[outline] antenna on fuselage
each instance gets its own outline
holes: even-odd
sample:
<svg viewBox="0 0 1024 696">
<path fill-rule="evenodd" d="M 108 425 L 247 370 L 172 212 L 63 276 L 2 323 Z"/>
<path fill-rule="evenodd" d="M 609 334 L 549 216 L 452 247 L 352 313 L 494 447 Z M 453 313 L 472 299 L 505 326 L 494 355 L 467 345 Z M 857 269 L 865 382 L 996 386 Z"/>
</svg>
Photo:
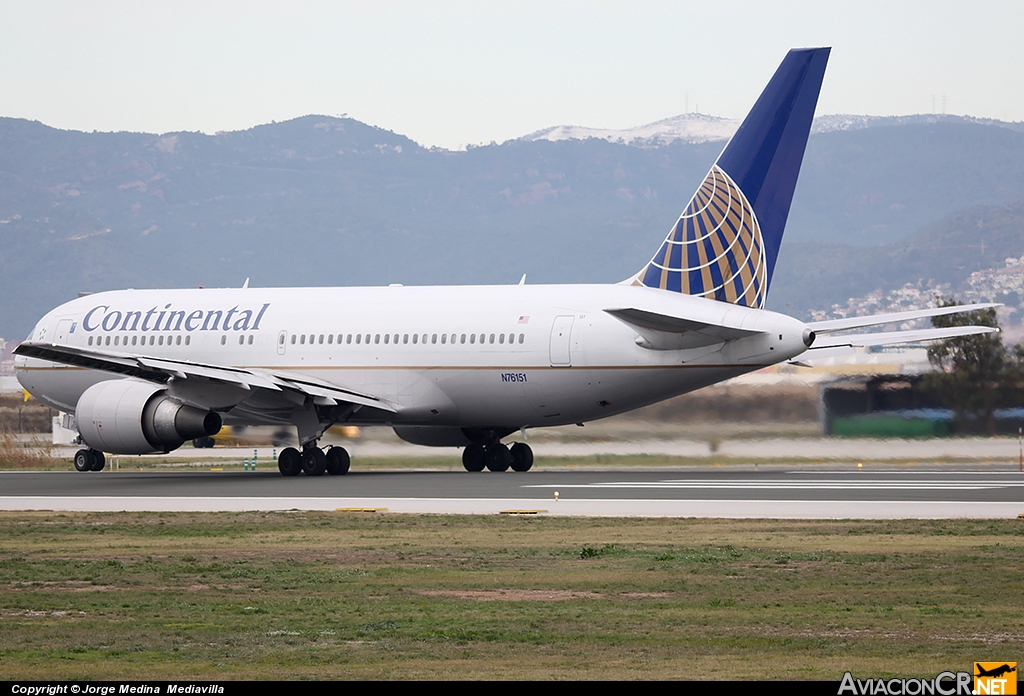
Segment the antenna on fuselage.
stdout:
<svg viewBox="0 0 1024 696">
<path fill-rule="evenodd" d="M 519 286 L 525 285 L 526 278 L 526 274 L 524 273 L 521 278 L 518 284 Z"/>
<path fill-rule="evenodd" d="M 247 289 L 249 285 L 249 281 L 250 279 L 248 276 L 243 284 L 242 289 Z"/>
</svg>

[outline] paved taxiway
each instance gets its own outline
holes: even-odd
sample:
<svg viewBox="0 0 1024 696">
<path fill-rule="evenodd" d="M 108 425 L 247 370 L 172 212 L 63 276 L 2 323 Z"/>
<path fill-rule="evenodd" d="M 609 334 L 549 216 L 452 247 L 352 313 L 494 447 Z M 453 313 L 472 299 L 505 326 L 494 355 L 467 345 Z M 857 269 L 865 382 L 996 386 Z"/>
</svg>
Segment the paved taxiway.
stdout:
<svg viewBox="0 0 1024 696">
<path fill-rule="evenodd" d="M 284 479 L 275 471 L 244 472 L 162 471 L 81 473 L 75 472 L 0 472 L 0 510 L 184 511 L 385 508 L 391 512 L 491 514 L 512 510 L 535 510 L 548 515 L 768 518 L 1008 518 L 1024 513 L 1024 474 L 1006 465 L 969 468 L 959 465 L 907 468 L 880 466 L 859 470 L 799 467 L 687 469 L 552 470 L 513 474 L 419 471 L 352 471 L 348 476 Z"/>
</svg>

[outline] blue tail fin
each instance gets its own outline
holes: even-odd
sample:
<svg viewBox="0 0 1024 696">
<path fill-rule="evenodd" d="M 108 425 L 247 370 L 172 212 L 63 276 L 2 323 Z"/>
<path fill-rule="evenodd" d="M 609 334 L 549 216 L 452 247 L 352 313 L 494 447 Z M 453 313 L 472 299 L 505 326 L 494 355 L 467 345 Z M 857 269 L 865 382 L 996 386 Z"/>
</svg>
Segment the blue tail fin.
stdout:
<svg viewBox="0 0 1024 696">
<path fill-rule="evenodd" d="M 714 165 L 652 261 L 635 277 L 636 284 L 715 299 L 750 307 L 763 308 L 783 235 L 830 49 L 792 49 Z"/>
</svg>

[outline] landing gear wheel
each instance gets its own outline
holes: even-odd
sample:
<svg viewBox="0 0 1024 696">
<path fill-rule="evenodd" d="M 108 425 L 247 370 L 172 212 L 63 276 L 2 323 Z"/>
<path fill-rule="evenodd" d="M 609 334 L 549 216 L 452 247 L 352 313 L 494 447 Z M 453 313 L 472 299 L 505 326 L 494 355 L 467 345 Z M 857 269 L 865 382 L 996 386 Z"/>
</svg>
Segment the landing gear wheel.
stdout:
<svg viewBox="0 0 1024 696">
<path fill-rule="evenodd" d="M 328 474 L 333 475 L 344 475 L 349 471 L 350 465 L 350 456 L 346 449 L 336 446 L 330 448 L 326 455 L 326 469 Z"/>
<path fill-rule="evenodd" d="M 477 444 L 473 444 L 468 446 L 464 449 L 462 457 L 464 468 L 470 472 L 477 472 L 482 471 L 485 465 L 486 452 L 483 446 Z"/>
<path fill-rule="evenodd" d="M 287 476 L 296 476 L 302 471 L 301 462 L 301 456 L 298 450 L 292 447 L 287 447 L 280 452 L 279 459 L 279 469 L 282 475 Z"/>
<path fill-rule="evenodd" d="M 91 449 L 83 449 L 76 452 L 73 462 L 76 470 L 81 472 L 94 471 L 101 471 L 105 465 L 105 457 L 103 453 L 97 450 Z"/>
<path fill-rule="evenodd" d="M 105 466 L 105 456 L 102 451 L 94 450 L 88 450 L 91 457 L 91 471 L 102 471 Z"/>
<path fill-rule="evenodd" d="M 511 453 L 508 448 L 500 443 L 495 443 L 486 447 L 486 455 L 485 459 L 486 467 L 493 472 L 503 472 L 508 470 L 513 460 Z"/>
<path fill-rule="evenodd" d="M 316 446 L 304 448 L 301 457 L 301 466 L 304 473 L 308 476 L 320 476 L 325 473 L 327 465 L 327 458 L 324 452 Z"/>
<path fill-rule="evenodd" d="M 80 472 L 92 471 L 92 463 L 90 455 L 89 457 L 90 450 L 82 449 L 76 452 L 73 462 L 76 470 Z"/>
<path fill-rule="evenodd" d="M 511 446 L 510 453 L 512 458 L 511 467 L 515 472 L 525 472 L 531 470 L 534 460 L 534 456 L 531 447 L 525 443 L 517 442 Z"/>
</svg>

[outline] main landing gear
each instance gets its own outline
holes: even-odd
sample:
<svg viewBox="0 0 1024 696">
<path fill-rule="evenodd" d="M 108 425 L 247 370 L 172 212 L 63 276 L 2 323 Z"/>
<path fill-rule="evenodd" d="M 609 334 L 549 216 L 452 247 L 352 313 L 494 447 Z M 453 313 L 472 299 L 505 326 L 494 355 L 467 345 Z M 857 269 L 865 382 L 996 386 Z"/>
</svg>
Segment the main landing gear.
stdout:
<svg viewBox="0 0 1024 696">
<path fill-rule="evenodd" d="M 93 471 L 100 471 L 104 469 L 105 465 L 105 457 L 102 451 L 91 449 L 82 449 L 76 452 L 74 459 L 74 466 L 76 470 L 80 472 Z"/>
<path fill-rule="evenodd" d="M 472 472 L 482 471 L 486 467 L 489 471 L 500 472 L 506 471 L 510 468 L 517 472 L 529 471 L 533 464 L 534 458 L 532 450 L 527 444 L 519 442 L 509 447 L 497 442 L 486 445 L 473 444 L 466 447 L 463 452 L 463 464 L 466 470 Z"/>
<path fill-rule="evenodd" d="M 303 447 L 301 452 L 295 448 L 289 447 L 281 451 L 278 463 L 281 474 L 285 476 L 297 476 L 300 472 L 310 476 L 319 476 L 325 473 L 333 475 L 343 475 L 348 472 L 350 465 L 350 456 L 345 448 L 334 446 L 330 447 L 326 452 L 314 443 L 310 443 Z"/>
</svg>

